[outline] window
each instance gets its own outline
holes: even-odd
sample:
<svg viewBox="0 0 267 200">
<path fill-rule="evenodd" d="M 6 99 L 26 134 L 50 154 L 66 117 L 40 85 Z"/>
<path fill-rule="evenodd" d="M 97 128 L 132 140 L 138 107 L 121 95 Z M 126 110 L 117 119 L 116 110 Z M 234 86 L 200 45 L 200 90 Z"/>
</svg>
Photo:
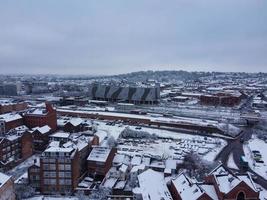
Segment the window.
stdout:
<svg viewBox="0 0 267 200">
<path fill-rule="evenodd" d="M 71 179 L 65 179 L 65 185 L 71 185 L 72 183 Z"/>
<path fill-rule="evenodd" d="M 44 183 L 45 185 L 49 185 L 50 183 L 50 179 L 44 179 Z"/>
<path fill-rule="evenodd" d="M 71 165 L 65 165 L 65 170 L 71 170 Z"/>
<path fill-rule="evenodd" d="M 46 158 L 42 158 L 42 161 L 46 163 L 50 162 L 48 161 L 50 160 Z"/>
<path fill-rule="evenodd" d="M 54 164 L 50 164 L 49 167 L 50 170 L 55 170 L 56 169 L 56 165 Z"/>
<path fill-rule="evenodd" d="M 50 177 L 50 173 L 47 171 L 46 170 L 43 174 L 44 177 Z"/>
<path fill-rule="evenodd" d="M 59 181 L 59 185 L 65 185 L 65 179 L 60 179 Z"/>
<path fill-rule="evenodd" d="M 71 165 L 69 164 L 63 165 L 65 164 L 59 164 L 58 166 L 60 171 L 65 171 L 63 170 L 70 171 L 71 169 Z"/>
<path fill-rule="evenodd" d="M 64 164 L 60 164 L 58 165 L 59 169 L 60 170 L 64 170 Z"/>
<path fill-rule="evenodd" d="M 51 186 L 52 185 L 56 185 L 56 179 L 50 179 Z"/>
<path fill-rule="evenodd" d="M 45 170 L 49 170 L 49 164 L 43 164 L 43 169 Z"/>
<path fill-rule="evenodd" d="M 65 172 L 65 177 L 67 178 L 71 178 L 71 172 Z"/>
<path fill-rule="evenodd" d="M 56 177 L 56 172 L 50 172 L 50 177 Z"/>
<path fill-rule="evenodd" d="M 59 177 L 65 177 L 65 173 L 63 172 L 59 172 Z"/>
</svg>

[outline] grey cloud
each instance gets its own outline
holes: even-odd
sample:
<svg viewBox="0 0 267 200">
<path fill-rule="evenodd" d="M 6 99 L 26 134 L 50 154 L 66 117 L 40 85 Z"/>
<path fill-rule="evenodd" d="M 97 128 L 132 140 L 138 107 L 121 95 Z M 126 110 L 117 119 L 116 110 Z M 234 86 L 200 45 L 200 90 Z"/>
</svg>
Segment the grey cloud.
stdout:
<svg viewBox="0 0 267 200">
<path fill-rule="evenodd" d="M 267 12 L 267 2 L 263 0 L 227 0 L 223 1 L 205 0 L 196 1 L 190 0 L 171 0 L 167 1 L 157 0 L 140 0 L 132 1 L 128 0 L 100 1 L 95 0 L 87 1 L 55 0 L 39 1 L 34 0 L 22 1 L 11 1 L 0 1 L 0 69 L 2 73 L 12 73 L 16 72 L 27 73 L 109 74 L 120 73 L 131 71 L 150 69 L 158 70 L 163 69 L 172 69 L 234 71 L 266 71 L 267 59 L 265 55 L 267 51 Z"/>
</svg>

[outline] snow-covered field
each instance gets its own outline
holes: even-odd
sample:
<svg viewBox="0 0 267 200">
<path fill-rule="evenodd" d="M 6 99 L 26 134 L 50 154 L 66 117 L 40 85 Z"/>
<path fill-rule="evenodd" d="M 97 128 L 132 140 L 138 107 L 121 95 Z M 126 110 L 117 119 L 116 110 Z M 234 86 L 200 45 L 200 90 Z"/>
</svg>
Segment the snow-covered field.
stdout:
<svg viewBox="0 0 267 200">
<path fill-rule="evenodd" d="M 266 155 L 267 149 L 267 143 L 266 143 L 262 140 L 259 139 L 254 136 L 253 136 L 251 140 L 249 140 L 247 144 L 244 145 L 244 149 L 246 158 L 248 159 L 250 168 L 260 175 L 266 179 L 267 179 L 267 153 Z M 263 159 L 264 163 L 257 163 L 253 158 L 252 150 L 256 150 L 260 152 L 262 156 L 262 161 Z"/>
</svg>

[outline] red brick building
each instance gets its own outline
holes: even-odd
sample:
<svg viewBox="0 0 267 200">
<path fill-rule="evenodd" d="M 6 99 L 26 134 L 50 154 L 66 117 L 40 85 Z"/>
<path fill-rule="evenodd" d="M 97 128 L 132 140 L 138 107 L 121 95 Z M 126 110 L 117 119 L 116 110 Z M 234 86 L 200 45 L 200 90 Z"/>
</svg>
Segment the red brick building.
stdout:
<svg viewBox="0 0 267 200">
<path fill-rule="evenodd" d="M 28 168 L 28 176 L 29 184 L 33 187 L 38 191 L 40 191 L 40 179 L 41 181 L 40 176 L 40 160 L 38 159 L 39 160 L 35 160 L 33 165 Z"/>
<path fill-rule="evenodd" d="M 222 200 L 259 200 L 259 192 L 249 174 L 234 174 L 222 166 L 219 166 L 213 170 L 205 179 L 204 183 L 198 183 L 191 181 L 191 179 L 187 177 L 182 173 L 172 180 L 169 188 L 172 195 L 174 199 L 181 200 L 193 199 L 196 200 L 211 200 L 215 199 Z"/>
<path fill-rule="evenodd" d="M 24 122 L 27 127 L 32 128 L 37 127 L 41 127 L 47 125 L 50 127 L 52 131 L 55 131 L 57 128 L 57 115 L 56 111 L 52 106 L 51 104 L 47 103 L 46 102 L 45 107 L 43 107 L 35 108 L 30 110 L 26 113 L 24 115 Z"/>
<path fill-rule="evenodd" d="M 6 136 L 5 136 L 0 137 L 0 167 L 6 170 L 17 165 L 19 163 L 23 161 L 32 155 L 33 151 L 33 141 L 31 133 L 30 133 L 26 131 L 24 132 L 15 132 Z"/>
<path fill-rule="evenodd" d="M 49 143 L 49 136 L 51 132 L 52 132 L 50 127 L 47 125 L 40 127 L 36 127 L 31 130 L 33 130 L 32 132 L 34 148 L 34 151 L 39 152 L 40 152 L 44 151 L 47 147 Z"/>
<path fill-rule="evenodd" d="M 20 114 L 7 113 L 5 114 L 0 115 L 0 134 L 3 134 L 8 132 L 12 129 L 16 129 L 15 128 L 23 125 L 23 119 Z"/>
<path fill-rule="evenodd" d="M 111 168 L 113 159 L 117 151 L 115 148 L 109 148 L 97 146 L 93 148 L 90 154 L 87 159 L 88 173 L 91 175 L 95 175 L 100 177 L 104 177 L 109 170 Z"/>
<path fill-rule="evenodd" d="M 66 194 L 72 193 L 77 186 L 79 182 L 82 175 L 86 174 L 87 165 L 86 164 L 86 159 L 90 152 L 92 144 L 98 144 L 98 137 L 81 134 L 80 136 L 76 135 L 68 141 L 62 144 L 58 141 L 51 142 L 49 147 L 45 150 L 40 158 L 40 164 L 35 163 L 34 165 L 29 168 L 28 175 L 30 182 L 35 187 L 40 190 L 42 194 L 53 194 L 57 193 Z"/>
<path fill-rule="evenodd" d="M 234 91 L 222 91 L 224 92 L 219 92 L 215 94 L 211 94 L 203 95 L 200 96 L 200 103 L 203 105 L 217 106 L 232 107 L 240 104 L 240 103 L 242 99 L 242 95 L 240 92 Z"/>
<path fill-rule="evenodd" d="M 0 101 L 0 114 L 4 114 L 5 113 L 21 111 L 27 109 L 27 103 L 23 102 L 5 102 L 1 101 L 3 102 Z"/>
<path fill-rule="evenodd" d="M 80 118 L 72 118 L 64 124 L 63 129 L 66 132 L 74 133 L 77 132 L 81 132 L 89 130 L 92 130 L 92 128 L 87 121 L 88 120 L 84 120 Z"/>
<path fill-rule="evenodd" d="M 250 175 L 251 174 L 233 174 L 233 173 L 222 166 L 219 166 L 213 170 L 206 178 L 205 182 L 214 185 L 215 189 L 217 195 L 219 200 L 230 200 L 234 199 L 239 200 L 259 200 L 259 192 L 254 183 Z"/>
</svg>

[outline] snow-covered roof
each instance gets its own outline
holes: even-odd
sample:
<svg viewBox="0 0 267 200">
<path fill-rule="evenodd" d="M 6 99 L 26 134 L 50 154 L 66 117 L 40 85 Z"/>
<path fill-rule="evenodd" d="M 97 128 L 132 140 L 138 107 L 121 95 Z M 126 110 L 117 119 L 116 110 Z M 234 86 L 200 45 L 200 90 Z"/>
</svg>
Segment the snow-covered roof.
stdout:
<svg viewBox="0 0 267 200">
<path fill-rule="evenodd" d="M 44 125 L 46 126 L 31 128 L 35 131 L 36 130 L 43 134 L 48 133 L 51 129 L 48 125 Z"/>
<path fill-rule="evenodd" d="M 113 188 L 115 185 L 118 179 L 116 178 L 115 178 L 111 177 L 113 178 L 108 178 L 104 180 L 103 186 L 107 188 Z"/>
<path fill-rule="evenodd" d="M 218 200 L 219 199 L 216 193 L 215 187 L 213 185 L 207 184 L 199 184 L 199 185 L 205 192 L 207 194 L 214 200 Z"/>
<path fill-rule="evenodd" d="M 118 169 L 122 172 L 125 173 L 127 171 L 128 167 L 128 165 L 122 164 L 120 168 Z"/>
<path fill-rule="evenodd" d="M 141 163 L 141 156 L 137 156 L 137 155 L 133 157 L 131 161 L 131 164 L 134 165 L 140 165 Z"/>
<path fill-rule="evenodd" d="M 257 192 L 257 190 L 254 184 L 254 183 L 249 175 L 235 175 L 229 174 L 227 175 L 219 175 L 215 176 L 216 181 L 218 184 L 220 191 L 227 194 L 228 193 L 233 190 L 236 186 L 240 184 L 242 181 L 246 183 L 250 188 L 256 192 Z"/>
<path fill-rule="evenodd" d="M 11 177 L 5 174 L 0 172 L 0 189 Z"/>
<path fill-rule="evenodd" d="M 197 200 L 200 196 L 204 194 L 204 192 L 197 184 L 193 184 L 190 179 L 186 177 L 183 173 L 182 173 L 178 175 L 172 182 L 179 194 L 181 198 L 181 199 L 190 200 Z"/>
<path fill-rule="evenodd" d="M 253 181 L 249 174 L 245 174 L 237 175 L 239 174 L 234 174 L 230 171 L 226 169 L 223 165 L 219 165 L 209 174 L 212 175 L 213 175 L 216 181 L 221 192 L 226 193 L 228 193 L 233 189 L 239 184 L 243 181 L 244 182 L 252 189 L 257 192 L 257 190 Z"/>
<path fill-rule="evenodd" d="M 8 113 L 0 115 L 0 121 L 10 122 L 13 121 L 17 120 L 22 119 L 21 115 L 12 113 Z"/>
<path fill-rule="evenodd" d="M 59 147 L 51 146 L 47 148 L 44 152 L 59 152 L 70 153 L 75 149 L 73 148 L 69 148 Z"/>
<path fill-rule="evenodd" d="M 158 172 L 151 169 L 149 169 L 147 170 L 139 175 L 138 174 L 138 179 L 140 187 L 138 190 L 135 190 L 136 193 L 139 189 L 140 194 L 141 192 L 142 198 L 144 200 L 172 200 L 171 194 L 170 193 L 167 187 L 164 177 L 163 173 Z"/>
<path fill-rule="evenodd" d="M 89 161 L 103 162 L 107 162 L 106 161 L 111 151 L 111 149 L 110 148 L 102 147 L 98 146 L 100 147 L 94 147 L 91 152 L 87 159 Z"/>
<path fill-rule="evenodd" d="M 68 122 L 70 123 L 74 126 L 78 126 L 79 125 L 82 123 L 83 123 L 83 119 L 79 118 L 70 118 L 72 119 Z"/>
<path fill-rule="evenodd" d="M 49 137 L 65 138 L 69 138 L 70 134 L 71 133 L 61 132 L 57 132 L 53 134 Z"/>
<path fill-rule="evenodd" d="M 176 161 L 177 160 L 168 159 L 165 161 L 165 165 L 167 169 L 176 169 L 177 164 Z"/>
</svg>

